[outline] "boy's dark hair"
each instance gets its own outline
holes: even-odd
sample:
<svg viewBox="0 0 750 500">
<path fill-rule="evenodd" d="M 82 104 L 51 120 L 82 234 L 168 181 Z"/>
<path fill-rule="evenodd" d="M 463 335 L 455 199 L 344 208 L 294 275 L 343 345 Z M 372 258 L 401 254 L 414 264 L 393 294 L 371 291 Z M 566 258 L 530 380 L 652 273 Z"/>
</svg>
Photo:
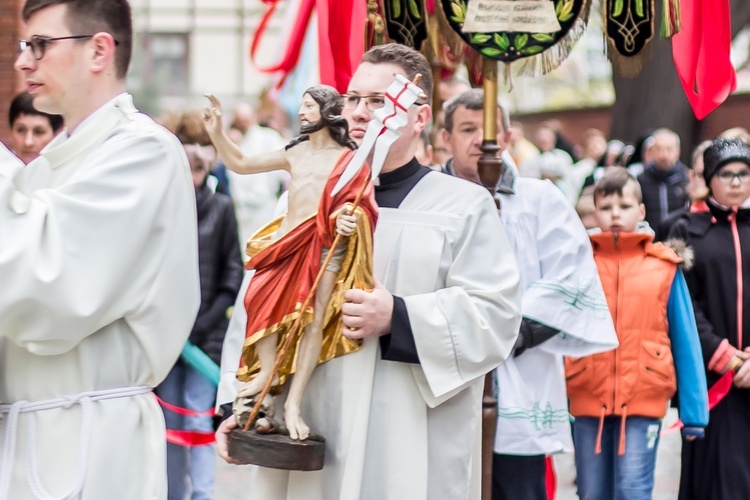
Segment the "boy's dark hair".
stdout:
<svg viewBox="0 0 750 500">
<path fill-rule="evenodd" d="M 453 133 L 454 121 L 454 116 L 458 107 L 462 106 L 469 110 L 477 111 L 484 109 L 484 94 L 482 89 L 471 89 L 448 100 L 443 106 L 444 118 L 444 127 L 449 133 Z M 497 107 L 500 114 L 500 125 L 502 126 L 503 132 L 507 132 L 510 128 L 510 120 L 508 114 L 504 108 L 498 102 Z"/>
<path fill-rule="evenodd" d="M 639 183 L 624 167 L 609 167 L 605 169 L 603 176 L 596 182 L 594 189 L 594 202 L 595 206 L 599 198 L 615 194 L 622 196 L 625 186 L 630 185 L 632 186 L 633 193 L 639 204 L 643 202 L 641 188 Z"/>
<path fill-rule="evenodd" d="M 14 97 L 10 104 L 8 116 L 9 126 L 12 128 L 17 119 L 22 115 L 41 116 L 47 119 L 53 131 L 56 133 L 63 127 L 63 120 L 62 116 L 58 115 L 44 113 L 37 110 L 33 107 L 33 96 L 26 92 L 22 92 Z"/>
<path fill-rule="evenodd" d="M 132 19 L 130 6 L 127 0 L 27 0 L 22 11 L 23 22 L 27 22 L 36 13 L 44 9 L 58 5 L 67 5 L 67 12 L 65 22 L 66 27 L 70 30 L 72 35 L 93 35 L 100 32 L 110 33 L 116 42 L 115 53 L 116 76 L 121 79 L 125 78 L 130 62 L 132 50 Z"/>
<path fill-rule="evenodd" d="M 424 92 L 427 100 L 421 99 L 416 100 L 418 104 L 430 104 L 432 96 L 433 88 L 432 68 L 426 58 L 419 52 L 407 46 L 394 43 L 389 44 L 374 46 L 363 55 L 360 63 L 367 63 L 376 64 L 389 63 L 399 66 L 405 70 L 405 75 L 409 80 L 413 81 L 417 74 L 421 74 L 421 78 L 418 85 Z"/>
</svg>

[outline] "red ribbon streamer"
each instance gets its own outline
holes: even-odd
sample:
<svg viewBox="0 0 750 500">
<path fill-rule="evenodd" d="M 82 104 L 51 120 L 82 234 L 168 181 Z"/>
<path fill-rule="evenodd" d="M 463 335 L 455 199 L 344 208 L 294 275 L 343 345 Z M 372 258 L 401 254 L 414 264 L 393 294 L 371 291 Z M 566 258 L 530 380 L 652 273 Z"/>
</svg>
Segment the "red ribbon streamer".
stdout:
<svg viewBox="0 0 750 500">
<path fill-rule="evenodd" d="M 736 88 L 736 74 L 730 60 L 731 38 L 730 0 L 681 0 L 680 5 L 681 31 L 672 37 L 672 47 L 673 57 L 678 76 L 696 117 L 701 120 L 720 105 Z"/>
<path fill-rule="evenodd" d="M 734 376 L 734 370 L 728 370 L 708 391 L 708 407 L 710 412 L 716 405 L 724 399 L 731 389 Z M 660 434 L 666 434 L 675 431 L 684 427 L 682 420 L 679 420 L 666 429 Z"/>
<path fill-rule="evenodd" d="M 315 0 L 302 0 L 285 53 L 280 62 L 274 66 L 262 67 L 256 63 L 256 54 L 263 36 L 280 0 L 267 0 L 269 6 L 263 16 L 254 36 L 250 49 L 250 59 L 260 72 L 269 73 L 281 72 L 282 76 L 277 86 L 278 89 L 282 86 L 285 79 L 291 72 L 297 64 L 306 32 L 308 27 Z"/>
<path fill-rule="evenodd" d="M 169 443 L 181 446 L 188 447 L 201 446 L 211 444 L 215 441 L 215 436 L 213 432 L 192 431 L 182 430 L 166 429 L 166 439 Z M 214 409 L 203 411 L 199 411 L 191 410 L 170 404 L 160 398 L 154 393 L 154 396 L 159 404 L 166 409 L 183 416 L 206 416 L 211 417 L 215 415 Z"/>
<path fill-rule="evenodd" d="M 215 434 L 212 432 L 186 431 L 167 429 L 166 432 L 166 439 L 169 443 L 185 447 L 191 447 L 207 445 L 215 442 Z"/>
<path fill-rule="evenodd" d="M 302 0 L 295 21 L 283 58 L 278 64 L 268 67 L 260 67 L 256 62 L 256 55 L 264 34 L 280 0 L 266 0 L 268 6 L 255 33 L 250 49 L 250 59 L 262 73 L 270 73 L 281 72 L 281 77 L 276 85 L 279 89 L 297 64 L 313 10 L 318 14 L 318 34 L 320 77 L 320 82 L 331 86 L 344 93 L 364 51 L 365 26 L 367 14 L 365 2 L 356 0 Z"/>
<path fill-rule="evenodd" d="M 173 405 L 163 400 L 154 393 L 154 396 L 159 404 L 163 407 L 171 411 L 180 415 L 187 416 L 207 416 L 211 417 L 215 415 L 215 411 L 213 408 L 205 411 L 200 411 L 192 410 Z"/>
</svg>

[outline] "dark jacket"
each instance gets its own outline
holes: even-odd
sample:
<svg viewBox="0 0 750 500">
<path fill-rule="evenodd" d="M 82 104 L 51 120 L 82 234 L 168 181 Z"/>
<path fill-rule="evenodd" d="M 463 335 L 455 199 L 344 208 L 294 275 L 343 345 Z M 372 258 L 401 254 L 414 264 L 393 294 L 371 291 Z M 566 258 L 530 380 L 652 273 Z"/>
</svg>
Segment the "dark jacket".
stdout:
<svg viewBox="0 0 750 500">
<path fill-rule="evenodd" d="M 201 304 L 189 340 L 200 348 L 218 364 L 220 360 L 222 346 L 228 323 L 227 311 L 234 303 L 243 278 L 243 266 L 237 234 L 237 225 L 231 199 L 223 194 L 213 192 L 205 185 L 196 192 L 197 203 L 199 250 L 199 267 L 201 294 Z"/>
<path fill-rule="evenodd" d="M 638 176 L 638 180 L 641 186 L 646 213 L 645 219 L 652 228 L 658 228 L 660 223 L 670 213 L 680 209 L 686 208 L 689 201 L 687 187 L 689 180 L 689 170 L 683 164 L 678 162 L 673 168 L 665 172 L 656 169 L 653 164 L 647 165 L 643 173 Z"/>
<path fill-rule="evenodd" d="M 750 345 L 750 306 L 750 267 L 750 209 L 739 209 L 735 215 L 731 210 L 720 207 L 713 201 L 708 201 L 708 211 L 687 213 L 675 223 L 670 233 L 670 240 L 682 240 L 694 251 L 694 265 L 685 277 L 696 305 L 696 317 L 705 361 L 707 366 L 723 340 L 727 339 L 732 346 L 742 349 Z M 738 301 L 744 303 L 742 341 L 738 344 Z M 743 297 L 738 297 L 738 279 L 742 280 Z M 736 254 L 737 249 L 740 254 L 740 265 L 738 269 Z"/>
<path fill-rule="evenodd" d="M 716 203 L 709 200 L 708 211 L 689 213 L 674 225 L 669 237 L 683 239 L 694 251 L 694 265 L 686 275 L 687 283 L 694 300 L 696 320 L 705 364 L 715 366 L 707 373 L 708 386 L 712 386 L 720 376 L 713 371 L 721 366 L 715 363 L 726 345 L 743 349 L 750 344 L 750 238 L 750 209 L 741 209 L 737 212 L 719 207 Z M 750 434 L 750 390 L 732 386 L 724 398 L 710 411 L 710 422 L 706 430 L 704 439 L 683 443 L 680 500 L 717 500 L 745 498 L 750 490 L 750 449 L 747 445 L 747 438 Z M 740 342 L 739 315 L 740 308 L 744 309 Z"/>
</svg>

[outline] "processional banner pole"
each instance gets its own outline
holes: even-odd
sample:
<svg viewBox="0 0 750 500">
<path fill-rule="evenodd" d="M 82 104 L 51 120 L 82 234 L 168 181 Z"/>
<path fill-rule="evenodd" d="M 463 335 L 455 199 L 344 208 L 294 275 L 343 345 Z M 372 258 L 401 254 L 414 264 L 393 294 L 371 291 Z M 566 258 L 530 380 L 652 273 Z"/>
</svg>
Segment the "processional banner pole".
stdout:
<svg viewBox="0 0 750 500">
<path fill-rule="evenodd" d="M 497 142 L 497 106 L 498 84 L 498 61 L 483 56 L 483 140 L 481 148 L 482 154 L 478 163 L 478 173 L 481 183 L 490 191 L 496 204 L 500 209 L 500 202 L 496 189 L 502 173 L 502 161 L 499 156 L 500 148 Z M 492 494 L 492 467 L 497 418 L 497 400 L 494 393 L 494 370 L 485 376 L 485 382 L 482 403 L 482 500 L 491 500 Z"/>
</svg>

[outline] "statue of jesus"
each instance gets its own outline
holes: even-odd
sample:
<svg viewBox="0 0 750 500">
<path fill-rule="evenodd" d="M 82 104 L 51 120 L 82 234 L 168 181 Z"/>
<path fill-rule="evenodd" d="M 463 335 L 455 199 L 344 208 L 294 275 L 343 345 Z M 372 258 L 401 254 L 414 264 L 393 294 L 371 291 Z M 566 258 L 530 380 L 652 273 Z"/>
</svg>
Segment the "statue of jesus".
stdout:
<svg viewBox="0 0 750 500">
<path fill-rule="evenodd" d="M 299 335 L 289 330 L 297 316 L 302 315 L 303 334 L 293 342 L 273 380 L 273 386 L 281 387 L 288 376 L 294 374 L 284 406 L 284 422 L 292 439 L 305 439 L 311 434 L 299 411 L 304 391 L 316 365 L 359 348 L 359 343 L 341 335 L 340 307 L 345 289 L 353 287 L 372 288 L 372 233 L 377 215 L 372 185 L 369 181 L 369 169 L 365 168 L 340 192 L 331 197 L 332 189 L 353 155 L 356 144 L 348 135 L 347 121 L 340 115 L 343 105 L 342 96 L 332 87 L 321 85 L 306 89 L 300 109 L 301 135 L 290 142 L 285 149 L 246 157 L 223 131 L 220 102 L 213 96 L 207 96 L 212 105 L 204 111 L 207 131 L 219 155 L 229 169 L 241 174 L 250 174 L 282 169 L 289 171 L 291 176 L 287 214 L 260 229 L 248 242 L 248 269 L 256 269 L 244 300 L 248 315 L 248 324 L 238 379 L 244 382 L 238 393 L 238 398 L 251 398 L 261 392 L 271 374 L 278 348 L 287 335 Z M 319 282 L 312 310 L 300 310 L 337 232 L 346 238 L 345 244 L 338 245 Z M 351 205 L 364 182 L 368 183 L 358 209 L 350 214 Z"/>
</svg>

